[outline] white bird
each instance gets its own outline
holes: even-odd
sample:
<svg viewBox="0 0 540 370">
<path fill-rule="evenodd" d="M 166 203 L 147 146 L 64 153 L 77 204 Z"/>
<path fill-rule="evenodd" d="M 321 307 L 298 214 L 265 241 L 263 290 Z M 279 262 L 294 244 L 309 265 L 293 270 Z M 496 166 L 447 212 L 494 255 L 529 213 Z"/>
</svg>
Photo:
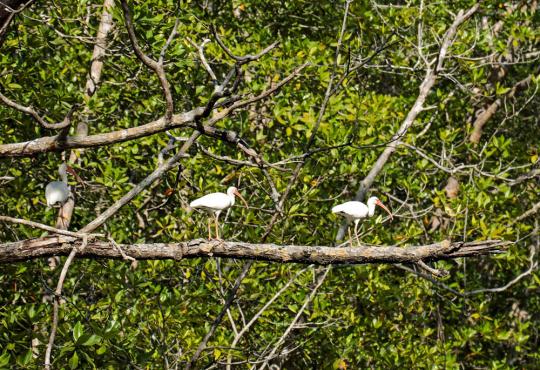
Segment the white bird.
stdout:
<svg viewBox="0 0 540 370">
<path fill-rule="evenodd" d="M 208 194 L 191 202 L 190 207 L 194 209 L 200 209 L 207 212 L 209 214 L 214 214 L 215 220 L 216 239 L 220 240 L 218 227 L 218 219 L 221 212 L 227 209 L 235 204 L 235 195 L 239 197 L 246 206 L 247 207 L 249 206 L 236 187 L 229 187 L 226 194 L 220 192 Z M 210 220 L 208 217 L 208 231 L 209 239 L 211 239 L 211 233 Z"/>
<path fill-rule="evenodd" d="M 63 206 L 67 201 L 71 194 L 71 190 L 67 182 L 67 174 L 68 172 L 74 176 L 79 181 L 80 179 L 73 169 L 64 162 L 58 167 L 58 173 L 60 176 L 60 181 L 50 181 L 45 188 L 45 197 L 47 200 L 47 207 L 53 207 L 57 205 L 60 207 L 59 218 L 59 222 L 63 223 L 65 219 L 63 212 Z"/>
<path fill-rule="evenodd" d="M 45 195 L 47 202 L 47 206 L 49 207 L 57 205 L 57 204 L 61 206 L 67 201 L 70 195 L 70 188 L 67 182 L 67 172 L 72 173 L 73 170 L 66 163 L 62 163 L 59 167 L 58 172 L 60 176 L 61 181 L 53 181 L 48 184 L 45 189 Z"/>
<path fill-rule="evenodd" d="M 355 238 L 358 239 L 357 227 L 360 220 L 369 217 L 373 216 L 375 211 L 375 206 L 379 206 L 385 210 L 389 214 L 391 219 L 394 219 L 391 213 L 388 209 L 377 197 L 373 196 L 368 199 L 367 205 L 361 202 L 355 201 L 350 201 L 336 206 L 332 208 L 332 213 L 341 215 L 341 216 L 345 217 L 348 223 L 354 220 L 355 228 Z M 351 245 L 352 247 L 352 239 L 351 234 L 349 228 L 349 236 Z"/>
</svg>

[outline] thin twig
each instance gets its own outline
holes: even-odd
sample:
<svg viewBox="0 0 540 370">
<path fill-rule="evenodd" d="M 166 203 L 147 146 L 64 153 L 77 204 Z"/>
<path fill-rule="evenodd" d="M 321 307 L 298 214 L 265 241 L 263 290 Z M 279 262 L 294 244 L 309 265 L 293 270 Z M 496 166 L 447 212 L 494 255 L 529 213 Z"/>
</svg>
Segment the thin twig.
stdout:
<svg viewBox="0 0 540 370">
<path fill-rule="evenodd" d="M 46 370 L 49 370 L 51 367 L 51 356 L 52 350 L 54 343 L 58 324 L 59 302 L 62 292 L 64 281 L 67 274 L 69 268 L 75 256 L 79 250 L 75 247 L 74 247 L 66 260 L 61 272 L 57 285 L 53 299 L 53 318 L 49 340 L 46 350 L 44 366 Z M 86 236 L 83 238 L 83 242 L 80 248 L 80 252 L 84 250 L 88 242 L 88 238 Z"/>
<path fill-rule="evenodd" d="M 69 236 L 77 238 L 81 238 L 88 237 L 86 238 L 97 237 L 103 237 L 103 234 L 95 234 L 81 233 L 73 232 L 56 228 L 46 225 L 32 221 L 6 216 L 0 216 L 0 221 L 8 222 L 13 223 L 20 224 L 40 229 L 54 233 L 62 235 Z"/>
<path fill-rule="evenodd" d="M 200 355 L 206 346 L 208 341 L 215 331 L 222 320 L 225 314 L 230 307 L 234 300 L 237 292 L 243 280 L 247 274 L 253 262 L 249 261 L 250 262 L 245 263 L 242 270 L 240 274 L 237 278 L 234 285 L 229 294 L 225 303 L 220 312 L 213 322 L 211 327 L 199 345 L 196 351 L 190 360 L 186 365 L 185 370 L 189 370 L 193 366 L 194 366 Z"/>
<path fill-rule="evenodd" d="M 274 356 L 294 328 L 309 303 L 312 301 L 321 285 L 322 285 L 331 269 L 330 265 L 329 267 L 325 268 L 323 273 L 319 275 L 315 286 L 298 311 L 296 315 L 286 330 L 274 346 L 274 347 L 268 356 L 266 356 L 267 360 L 260 366 L 259 370 L 264 370 L 268 364 L 269 359 L 274 358 Z"/>
<path fill-rule="evenodd" d="M 71 125 L 72 116 L 80 104 L 74 104 L 70 109 L 62 121 L 57 123 L 49 123 L 39 115 L 35 109 L 29 106 L 24 106 L 15 102 L 4 95 L 0 92 L 0 100 L 6 105 L 15 109 L 21 112 L 29 115 L 36 120 L 39 124 L 48 129 L 54 129 L 56 130 L 63 129 Z"/>
<path fill-rule="evenodd" d="M 126 1 L 122 0 L 121 3 L 124 15 L 125 24 L 127 29 L 129 38 L 136 56 L 149 68 L 155 72 L 160 82 L 166 101 L 166 106 L 165 119 L 168 124 L 171 121 L 174 110 L 174 104 L 171 91 L 170 86 L 165 74 L 163 60 L 161 56 L 158 61 L 156 61 L 146 55 L 139 46 L 135 33 L 132 19 L 130 11 Z M 169 38 L 171 41 L 176 33 L 178 20 Z M 161 53 L 164 53 L 165 46 Z M 167 43 L 170 43 L 168 39 Z"/>
<path fill-rule="evenodd" d="M 193 41 L 188 37 L 187 40 L 191 45 L 197 49 L 199 56 L 200 59 L 203 66 L 212 79 L 212 81 L 217 82 L 218 80 L 215 74 L 209 64 L 204 54 L 204 49 L 205 45 L 209 43 L 211 41 L 208 39 L 204 39 L 200 46 L 199 46 Z"/>
<path fill-rule="evenodd" d="M 267 301 L 265 305 L 256 313 L 248 323 L 244 325 L 240 332 L 236 334 L 231 346 L 227 359 L 227 370 L 230 370 L 232 362 L 232 352 L 235 348 L 237 343 L 242 337 L 259 318 L 264 312 L 283 292 L 289 288 L 299 276 L 307 270 L 307 268 L 304 268 L 296 273 L 279 291 L 275 293 L 273 297 Z"/>
</svg>

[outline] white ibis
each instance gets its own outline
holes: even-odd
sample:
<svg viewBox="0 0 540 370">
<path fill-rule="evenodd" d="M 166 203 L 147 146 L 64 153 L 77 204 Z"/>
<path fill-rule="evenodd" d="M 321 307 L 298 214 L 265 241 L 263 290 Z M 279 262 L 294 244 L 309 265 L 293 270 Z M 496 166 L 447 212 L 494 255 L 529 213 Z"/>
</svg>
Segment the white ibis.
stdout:
<svg viewBox="0 0 540 370">
<path fill-rule="evenodd" d="M 388 209 L 378 198 L 373 196 L 368 199 L 367 205 L 361 202 L 355 201 L 350 201 L 336 206 L 332 208 L 332 213 L 338 214 L 346 218 L 348 223 L 354 220 L 355 228 L 354 227 L 355 234 L 355 238 L 358 239 L 357 227 L 360 220 L 369 217 L 373 216 L 375 212 L 375 206 L 378 206 L 382 208 L 390 215 L 391 219 L 394 219 L 391 213 Z M 351 245 L 352 247 L 352 239 L 349 228 L 349 236 Z"/>
<path fill-rule="evenodd" d="M 58 168 L 58 173 L 60 176 L 60 181 L 50 181 L 45 188 L 45 197 L 47 200 L 47 207 L 51 207 L 57 204 L 61 206 L 67 201 L 71 192 L 68 184 L 67 183 L 67 176 L 68 164 L 62 163 Z M 71 167 L 68 168 L 71 170 Z"/>
<path fill-rule="evenodd" d="M 66 164 L 67 163 L 62 163 L 59 167 L 58 172 L 60 176 L 61 181 L 53 181 L 48 184 L 45 189 L 45 195 L 47 202 L 47 206 L 49 207 L 58 205 L 61 206 L 67 201 L 70 195 L 70 188 L 67 182 L 67 171 L 71 174 L 76 175 L 73 169 Z"/>
<path fill-rule="evenodd" d="M 227 209 L 235 204 L 235 195 L 239 197 L 246 206 L 247 207 L 249 206 L 236 187 L 229 187 L 226 194 L 220 192 L 208 194 L 191 202 L 190 207 L 194 209 L 200 209 L 207 212 L 209 215 L 213 214 L 215 218 L 215 223 L 216 239 L 220 240 L 218 226 L 218 219 L 221 212 Z M 208 231 L 209 239 L 212 239 L 211 234 L 210 219 L 208 219 Z"/>
</svg>

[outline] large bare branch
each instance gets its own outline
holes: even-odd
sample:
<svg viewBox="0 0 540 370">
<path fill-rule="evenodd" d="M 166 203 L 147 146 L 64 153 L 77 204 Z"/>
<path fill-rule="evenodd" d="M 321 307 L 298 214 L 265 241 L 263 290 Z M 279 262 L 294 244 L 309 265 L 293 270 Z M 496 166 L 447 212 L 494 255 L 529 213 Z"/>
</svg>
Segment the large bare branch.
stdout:
<svg viewBox="0 0 540 370">
<path fill-rule="evenodd" d="M 59 135 L 44 137 L 25 142 L 0 145 L 0 157 L 27 156 L 31 156 L 40 153 L 78 148 L 88 148 L 114 144 L 140 138 L 183 126 L 188 122 L 192 122 L 198 114 L 202 113 L 205 109 L 200 107 L 184 113 L 173 115 L 171 122 L 168 126 L 164 117 L 143 125 L 126 129 L 106 133 L 84 136 L 72 136 L 60 137 Z"/>
<path fill-rule="evenodd" d="M 27 156 L 32 156 L 39 153 L 55 151 L 61 151 L 67 149 L 96 147 L 114 144 L 144 137 L 176 128 L 184 127 L 193 122 L 205 112 L 206 107 L 199 107 L 190 111 L 173 115 L 170 123 L 163 117 L 149 123 L 135 127 L 111 132 L 85 136 L 68 136 L 64 137 L 56 136 L 43 137 L 30 141 L 18 143 L 0 145 L 0 157 Z M 276 92 L 288 82 L 299 74 L 301 70 L 305 68 L 308 64 L 304 64 L 296 69 L 295 71 L 274 86 L 256 96 L 250 97 L 236 102 L 232 105 L 220 111 L 208 120 L 207 126 L 213 125 L 218 121 L 228 116 L 234 111 L 266 98 Z"/>
<path fill-rule="evenodd" d="M 490 240 L 470 242 L 451 242 L 446 240 L 428 245 L 401 247 L 390 246 L 372 247 L 357 247 L 339 248 L 323 246 L 280 245 L 272 244 L 260 244 L 230 241 L 210 241 L 202 239 L 171 243 L 135 244 L 118 245 L 126 255 L 138 260 L 175 259 L 206 257 L 221 257 L 268 261 L 283 263 L 302 263 L 322 265 L 382 263 L 408 263 L 423 260 L 436 260 L 469 257 L 502 252 L 512 242 L 497 240 Z M 78 238 L 64 236 L 39 238 L 0 244 L 0 264 L 57 255 L 67 255 L 75 248 L 80 248 L 82 241 Z M 121 259 L 125 257 L 108 241 L 96 241 L 89 241 L 84 250 L 79 252 L 79 258 L 97 258 Z"/>
<path fill-rule="evenodd" d="M 424 105 L 425 101 L 436 81 L 439 74 L 442 70 L 444 65 L 444 61 L 450 47 L 454 42 L 458 27 L 471 17 L 479 8 L 480 2 L 477 2 L 475 5 L 466 11 L 461 10 L 457 15 L 451 25 L 444 34 L 434 69 L 428 64 L 425 76 L 420 86 L 420 90 L 416 100 L 406 117 L 388 145 L 372 167 L 368 174 L 361 182 L 358 190 L 353 200 L 360 201 L 364 199 L 367 192 L 391 156 L 398 146 L 398 141 L 406 134 L 408 130 L 413 124 L 417 117 L 424 109 Z M 336 239 L 341 241 L 346 231 L 346 225 L 345 223 L 340 226 Z"/>
</svg>

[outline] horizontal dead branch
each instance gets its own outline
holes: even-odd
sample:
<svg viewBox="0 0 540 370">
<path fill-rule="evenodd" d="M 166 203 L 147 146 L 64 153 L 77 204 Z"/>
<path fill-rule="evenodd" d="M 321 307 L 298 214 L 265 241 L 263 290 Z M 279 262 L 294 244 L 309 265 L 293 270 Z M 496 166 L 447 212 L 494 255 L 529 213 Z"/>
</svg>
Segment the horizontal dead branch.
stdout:
<svg viewBox="0 0 540 370">
<path fill-rule="evenodd" d="M 72 136 L 62 137 L 58 135 L 39 138 L 31 141 L 9 144 L 0 145 L 0 157 L 25 156 L 31 156 L 40 153 L 70 149 L 95 147 L 128 141 L 183 126 L 187 123 L 192 121 L 204 111 L 202 107 L 180 114 L 173 115 L 171 123 L 167 124 L 166 118 L 162 118 L 146 124 L 134 127 L 111 132 L 85 136 Z"/>
<path fill-rule="evenodd" d="M 403 247 L 357 247 L 341 248 L 321 246 L 280 245 L 272 244 L 256 244 L 243 242 L 196 239 L 187 242 L 117 245 L 107 241 L 89 241 L 85 248 L 78 253 L 79 258 L 97 258 L 122 259 L 128 256 L 138 260 L 176 259 L 203 257 L 220 257 L 271 261 L 281 263 L 300 263 L 324 265 L 339 264 L 398 263 L 438 260 L 501 253 L 512 242 L 497 240 L 491 240 L 471 242 L 451 242 L 447 240 L 427 245 Z M 68 255 L 74 247 L 81 248 L 83 240 L 66 236 L 53 236 L 0 244 L 0 263 L 6 263 L 60 255 Z"/>
<path fill-rule="evenodd" d="M 32 156 L 36 154 L 40 153 L 70 149 L 95 147 L 114 144 L 152 135 L 161 132 L 181 127 L 189 127 L 188 123 L 193 122 L 198 119 L 209 116 L 210 111 L 207 112 L 208 106 L 211 111 L 214 104 L 204 107 L 199 107 L 183 113 L 173 115 L 170 122 L 164 117 L 158 119 L 149 123 L 134 127 L 111 132 L 85 136 L 68 136 L 64 137 L 60 135 L 44 137 L 38 138 L 30 141 L 10 144 L 0 144 L 0 157 Z M 205 126 L 210 127 L 218 121 L 228 116 L 234 111 L 245 107 L 260 100 L 262 100 L 277 92 L 286 84 L 298 75 L 308 65 L 307 63 L 298 67 L 290 74 L 278 83 L 259 94 L 255 96 L 246 96 L 244 100 L 240 100 L 225 108 L 218 112 L 208 119 Z"/>
</svg>

